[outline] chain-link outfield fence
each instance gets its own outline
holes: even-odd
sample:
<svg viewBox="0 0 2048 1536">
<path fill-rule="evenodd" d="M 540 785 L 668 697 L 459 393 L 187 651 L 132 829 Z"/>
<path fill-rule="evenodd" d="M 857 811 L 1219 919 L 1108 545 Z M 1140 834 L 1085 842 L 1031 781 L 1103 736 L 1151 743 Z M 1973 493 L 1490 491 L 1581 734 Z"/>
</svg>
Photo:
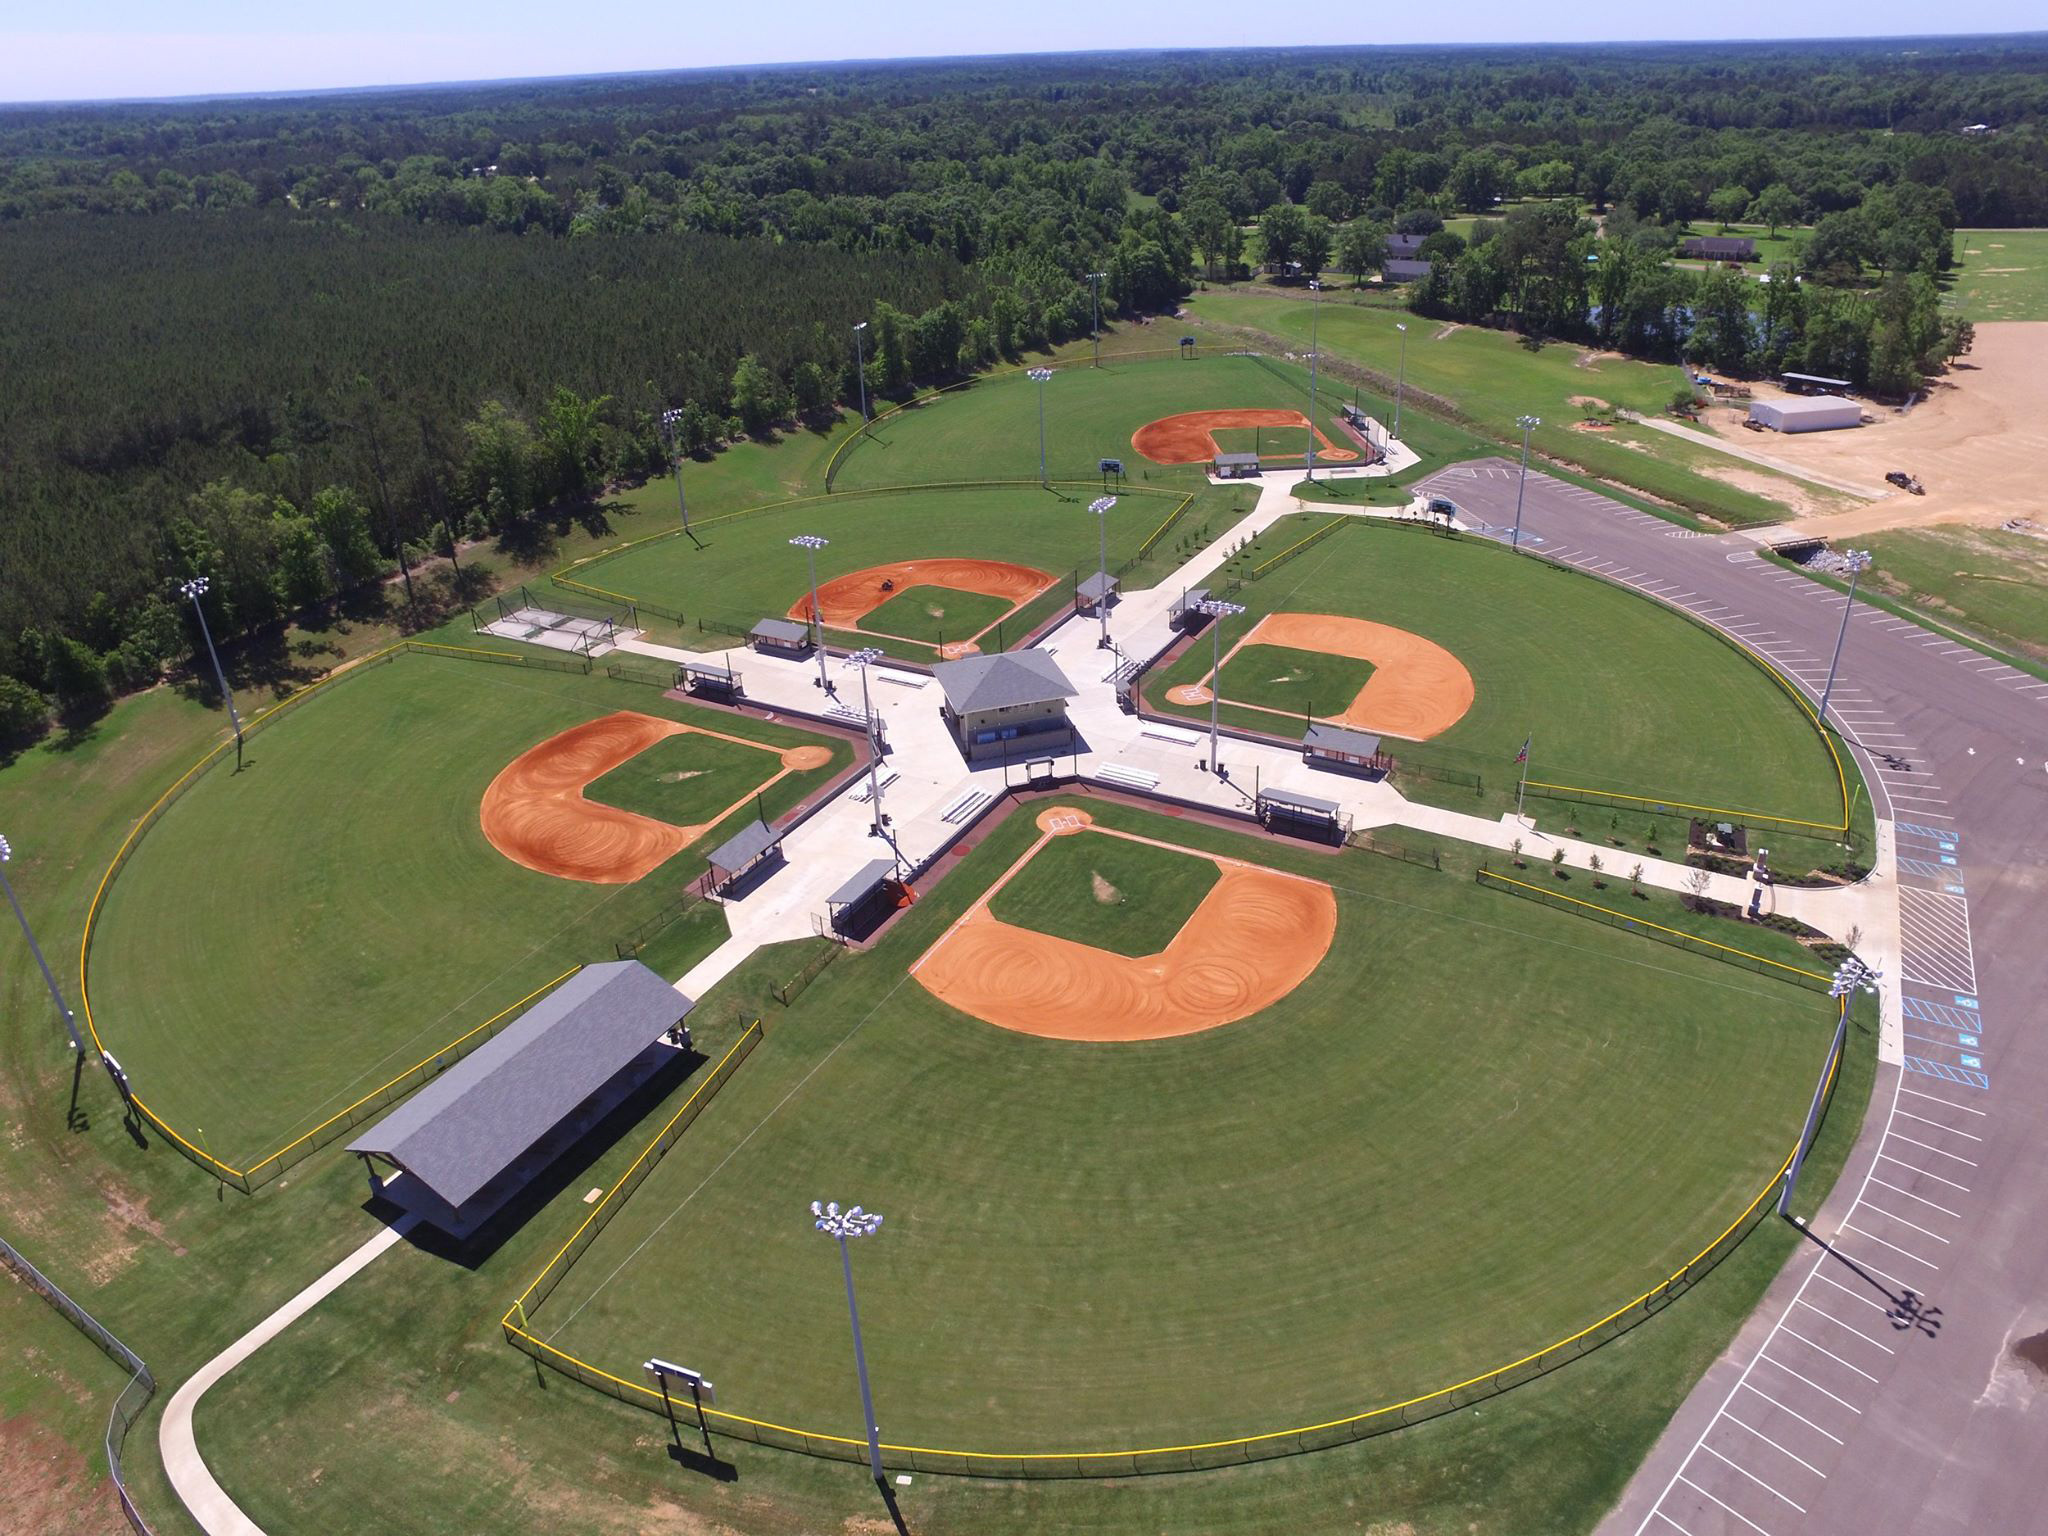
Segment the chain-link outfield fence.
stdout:
<svg viewBox="0 0 2048 1536">
<path fill-rule="evenodd" d="M 125 1518 L 140 1536 L 153 1535 L 124 1481 L 122 1458 L 127 1433 L 153 1396 L 157 1385 L 145 1362 L 4 1239 L 0 1239 L 0 1261 L 130 1375 L 111 1407 L 104 1443 L 109 1473 Z"/>
</svg>

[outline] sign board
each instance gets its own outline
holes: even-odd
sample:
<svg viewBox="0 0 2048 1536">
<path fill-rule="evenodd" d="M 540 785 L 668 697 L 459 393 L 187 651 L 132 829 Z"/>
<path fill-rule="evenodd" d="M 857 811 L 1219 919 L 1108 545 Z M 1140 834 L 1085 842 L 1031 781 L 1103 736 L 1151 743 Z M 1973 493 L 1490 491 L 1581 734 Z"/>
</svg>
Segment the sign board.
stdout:
<svg viewBox="0 0 2048 1536">
<path fill-rule="evenodd" d="M 1120 475 L 1124 473 L 1123 462 L 1116 458 L 1104 458 L 1099 461 L 1099 471 L 1103 474 L 1113 474 Z"/>
<path fill-rule="evenodd" d="M 715 1404 L 716 1400 L 714 1384 L 699 1373 L 684 1367 L 658 1359 L 651 1359 L 643 1364 L 643 1370 L 658 1387 L 663 1385 L 665 1377 L 670 1389 L 693 1393 L 704 1402 Z"/>
</svg>

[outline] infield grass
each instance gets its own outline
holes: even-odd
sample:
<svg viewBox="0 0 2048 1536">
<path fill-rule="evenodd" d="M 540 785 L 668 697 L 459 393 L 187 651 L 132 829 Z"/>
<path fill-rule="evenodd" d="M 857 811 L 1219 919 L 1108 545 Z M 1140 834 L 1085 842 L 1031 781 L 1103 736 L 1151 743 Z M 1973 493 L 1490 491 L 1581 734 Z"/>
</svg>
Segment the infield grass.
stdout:
<svg viewBox="0 0 2048 1536">
<path fill-rule="evenodd" d="M 1225 700 L 1252 701 L 1296 718 L 1312 715 L 1331 718 L 1349 707 L 1374 673 L 1372 664 L 1358 659 L 1264 644 L 1244 645 L 1223 664 L 1220 691 Z M 1292 730 L 1288 724 L 1274 721 L 1267 728 L 1278 731 Z"/>
<path fill-rule="evenodd" d="M 250 738 L 245 771 L 207 771 L 148 829 L 110 888 L 95 935 L 90 974 L 95 1023 L 150 1107 L 213 1155 L 244 1167 L 579 962 L 614 958 L 610 941 L 677 896 L 702 867 L 689 849 L 634 886 L 598 886 L 536 873 L 510 861 L 483 838 L 478 815 L 484 789 L 512 757 L 568 727 L 622 708 L 702 722 L 779 747 L 820 741 L 807 733 L 669 702 L 655 689 L 597 677 L 404 654 L 323 688 Z M 785 777 L 765 795 L 769 815 L 779 814 L 848 759 L 845 744 L 831 741 L 831 766 Z M 722 924 L 696 923 L 686 930 L 699 954 L 723 938 Z M 327 813 L 343 793 L 356 812 Z"/>
<path fill-rule="evenodd" d="M 1486 796 L 1411 776 L 1403 791 L 1472 810 L 1513 801 L 1516 751 L 1533 734 L 1530 779 L 1673 801 L 1839 824 L 1842 796 L 1833 760 L 1797 704 L 1765 672 L 1704 630 L 1612 586 L 1532 560 L 1521 560 L 1487 541 L 1443 538 L 1419 529 L 1360 522 L 1346 526 L 1236 594 L 1248 612 L 1223 623 L 1224 650 L 1268 612 L 1333 613 L 1372 620 L 1421 634 L 1456 654 L 1473 678 L 1476 699 L 1462 720 L 1426 743 L 1389 745 L 1411 768 L 1439 765 L 1482 777 Z M 1147 675 L 1147 696 L 1154 708 L 1199 718 L 1207 708 L 1167 703 L 1166 689 L 1206 678 L 1212 645 L 1200 638 L 1172 664 Z M 1272 716 L 1229 709 L 1229 701 L 1298 708 L 1298 699 L 1239 667 L 1226 681 L 1224 713 L 1246 729 L 1275 732 Z M 1284 549 L 1322 521 L 1305 517 L 1276 522 L 1243 558 L 1252 564 Z"/>
<path fill-rule="evenodd" d="M 997 623 L 1013 606 L 1008 600 L 995 596 L 936 586 L 918 585 L 902 590 L 862 618 L 858 627 L 876 634 L 937 644 L 968 639 Z"/>
<path fill-rule="evenodd" d="M 1214 886 L 1221 872 L 1213 860 L 1116 837 L 1085 832 L 1051 838 L 990 900 L 990 913 L 1005 922 L 1133 958 L 1162 952 Z"/>
<path fill-rule="evenodd" d="M 776 748 L 737 742 L 702 733 L 694 732 L 663 738 L 585 787 L 585 798 L 681 827 L 710 823 L 781 770 Z"/>
<path fill-rule="evenodd" d="M 855 1258 L 882 1422 L 892 1442 L 985 1449 L 1111 1448 L 1253 1432 L 1357 1410 L 1450 1382 L 1567 1334 L 1660 1280 L 1708 1242 L 1763 1186 L 1795 1136 L 1829 1021 L 1816 995 L 1484 890 L 1469 880 L 1360 853 L 1332 856 L 1093 801 L 1097 821 L 1329 881 L 1339 900 L 1339 938 L 1320 968 L 1285 1001 L 1235 1026 L 1138 1046 L 1079 1045 L 1018 1035 L 953 1012 L 903 971 L 1038 834 L 1028 815 L 998 827 L 871 952 L 844 958 L 811 986 L 691 1132 L 690 1155 L 666 1159 L 533 1318 L 537 1334 L 623 1375 L 676 1326 L 668 1296 L 680 1284 L 707 1326 L 688 1330 L 693 1359 L 738 1412 L 843 1433 L 859 1428 L 848 1408 L 835 1252 L 791 1212 L 818 1195 L 861 1200 L 891 1221 Z M 1219 1395 L 1200 1362 L 1230 1359 L 1232 1390 Z M 883 1083 L 898 1109 L 872 1113 Z"/>
</svg>

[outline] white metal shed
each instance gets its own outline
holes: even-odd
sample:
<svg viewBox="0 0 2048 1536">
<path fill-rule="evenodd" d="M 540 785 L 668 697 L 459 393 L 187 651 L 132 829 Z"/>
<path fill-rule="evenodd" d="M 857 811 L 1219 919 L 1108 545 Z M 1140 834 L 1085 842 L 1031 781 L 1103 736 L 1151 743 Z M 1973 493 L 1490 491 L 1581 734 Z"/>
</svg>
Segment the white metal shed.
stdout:
<svg viewBox="0 0 2048 1536">
<path fill-rule="evenodd" d="M 1862 409 L 1858 402 L 1837 396 L 1818 396 L 1755 401 L 1750 407 L 1749 419 L 1771 429 L 1786 433 L 1829 430 L 1861 425 Z"/>
</svg>

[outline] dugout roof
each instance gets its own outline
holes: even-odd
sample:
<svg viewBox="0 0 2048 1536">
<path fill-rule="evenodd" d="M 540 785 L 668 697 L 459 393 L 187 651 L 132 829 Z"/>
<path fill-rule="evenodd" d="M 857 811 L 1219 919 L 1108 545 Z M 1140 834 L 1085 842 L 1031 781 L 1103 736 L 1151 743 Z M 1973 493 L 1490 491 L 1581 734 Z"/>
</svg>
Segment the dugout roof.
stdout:
<svg viewBox="0 0 2048 1536">
<path fill-rule="evenodd" d="M 762 821 L 756 819 L 711 853 L 708 862 L 714 869 L 735 872 L 745 869 L 779 843 L 781 837 Z"/>
<path fill-rule="evenodd" d="M 1051 654 L 1037 648 L 1014 652 L 972 656 L 935 665 L 932 672 L 945 694 L 947 703 L 956 715 L 1063 701 L 1078 695 Z"/>
<path fill-rule="evenodd" d="M 1365 757 L 1377 756 L 1380 748 L 1380 736 L 1342 727 L 1315 722 L 1310 724 L 1303 738 L 1303 747 L 1309 751 Z"/>
<path fill-rule="evenodd" d="M 750 638 L 785 646 L 794 646 L 808 643 L 811 631 L 807 625 L 793 620 L 773 618 L 763 618 L 749 632 Z"/>
<path fill-rule="evenodd" d="M 842 906 L 857 904 L 868 896 L 884 881 L 892 877 L 895 871 L 895 862 L 888 858 L 877 858 L 867 863 L 828 897 L 828 904 Z"/>
<path fill-rule="evenodd" d="M 1265 788 L 1258 796 L 1259 801 L 1301 815 L 1335 818 L 1341 814 L 1341 806 L 1336 802 L 1302 794 Z"/>
<path fill-rule="evenodd" d="M 1115 576 L 1099 571 L 1089 575 L 1078 584 L 1078 594 L 1082 599 L 1093 601 L 1105 595 L 1116 591 L 1119 584 Z"/>
<path fill-rule="evenodd" d="M 1258 466 L 1260 456 L 1254 452 L 1219 452 L 1214 456 L 1213 463 L 1219 467 L 1235 467 Z"/>
<path fill-rule="evenodd" d="M 458 1213 L 580 1107 L 607 1087 L 695 1006 L 656 973 L 635 960 L 588 965 L 530 1009 L 495 1038 L 473 1051 L 348 1146 L 349 1151 L 381 1157 L 427 1188 Z"/>
</svg>

